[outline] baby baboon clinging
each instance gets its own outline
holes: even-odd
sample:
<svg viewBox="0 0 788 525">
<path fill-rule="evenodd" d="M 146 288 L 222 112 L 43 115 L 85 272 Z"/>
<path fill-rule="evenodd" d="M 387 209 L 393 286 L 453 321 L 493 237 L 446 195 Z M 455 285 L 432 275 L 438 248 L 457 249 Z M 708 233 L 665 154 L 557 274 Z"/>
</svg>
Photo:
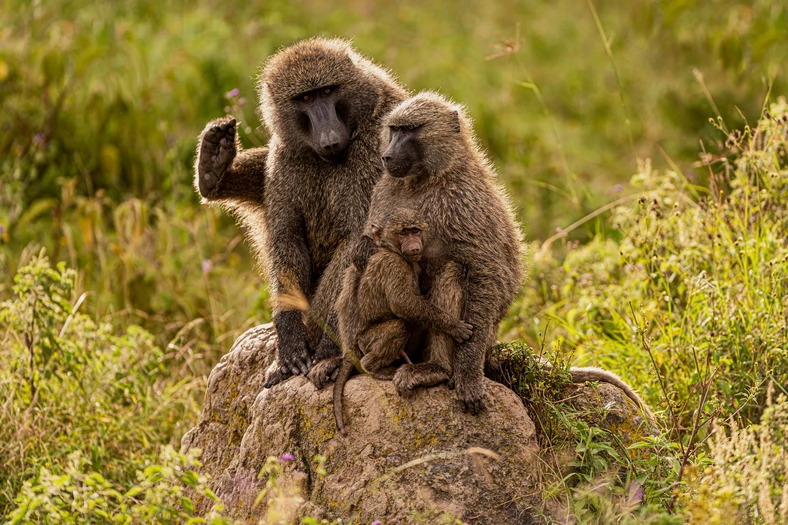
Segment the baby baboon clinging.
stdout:
<svg viewBox="0 0 788 525">
<path fill-rule="evenodd" d="M 362 275 L 353 265 L 347 270 L 338 306 L 340 329 L 346 354 L 336 381 L 333 394 L 335 418 L 339 431 L 345 435 L 342 413 L 342 395 L 345 383 L 357 361 L 366 372 L 391 376 L 382 371 L 401 356 L 410 363 L 405 351 L 410 333 L 422 326 L 446 334 L 458 343 L 469 339 L 473 332 L 471 325 L 449 315 L 430 303 L 420 294 L 419 279 L 421 272 L 420 262 L 424 247 L 430 245 L 427 226 L 413 210 L 401 209 L 394 212 L 380 223 L 371 225 L 371 237 L 377 249 L 370 257 Z"/>
<path fill-rule="evenodd" d="M 264 261 L 269 276 L 274 314 L 273 318 L 278 336 L 278 370 L 266 381 L 268 387 L 292 374 L 308 373 L 313 363 L 339 353 L 331 336 L 338 323 L 334 307 L 349 258 L 347 249 L 362 231 L 374 185 L 383 171 L 379 160 L 381 120 L 387 112 L 406 97 L 406 92 L 388 73 L 354 51 L 344 40 L 313 38 L 282 49 L 268 60 L 259 78 L 260 111 L 271 138 L 267 148 L 240 150 L 235 120 L 230 117 L 211 122 L 201 135 L 196 164 L 195 184 L 205 201 L 219 203 L 244 222 L 257 259 Z M 310 303 L 309 316 L 303 317 L 301 296 Z"/>
<path fill-rule="evenodd" d="M 521 286 L 523 278 L 521 235 L 505 193 L 497 181 L 493 169 L 476 143 L 470 124 L 461 107 L 434 93 L 422 93 L 399 104 L 385 119 L 383 130 L 383 160 L 387 173 L 374 189 L 367 224 L 376 224 L 388 210 L 410 205 L 430 225 L 432 242 L 425 247 L 423 260 L 429 301 L 450 315 L 463 319 L 474 327 L 473 336 L 463 343 L 456 343 L 444 333 L 430 329 L 426 350 L 427 362 L 401 366 L 393 377 L 398 391 L 405 394 L 417 387 L 435 383 L 437 376 L 456 387 L 463 409 L 476 413 L 483 409 L 483 376 L 485 356 L 495 342 L 499 323 Z"/>
</svg>

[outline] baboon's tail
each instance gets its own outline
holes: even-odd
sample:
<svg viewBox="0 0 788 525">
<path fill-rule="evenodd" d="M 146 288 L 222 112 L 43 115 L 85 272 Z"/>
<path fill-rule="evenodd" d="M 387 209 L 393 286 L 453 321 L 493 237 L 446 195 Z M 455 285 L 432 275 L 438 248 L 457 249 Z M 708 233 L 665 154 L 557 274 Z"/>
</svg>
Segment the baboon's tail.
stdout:
<svg viewBox="0 0 788 525">
<path fill-rule="evenodd" d="M 343 437 L 347 435 L 344 425 L 342 405 L 344 388 L 346 383 L 355 367 L 353 363 L 346 357 L 342 362 L 334 385 L 333 394 L 333 406 L 336 424 L 338 430 Z"/>
</svg>

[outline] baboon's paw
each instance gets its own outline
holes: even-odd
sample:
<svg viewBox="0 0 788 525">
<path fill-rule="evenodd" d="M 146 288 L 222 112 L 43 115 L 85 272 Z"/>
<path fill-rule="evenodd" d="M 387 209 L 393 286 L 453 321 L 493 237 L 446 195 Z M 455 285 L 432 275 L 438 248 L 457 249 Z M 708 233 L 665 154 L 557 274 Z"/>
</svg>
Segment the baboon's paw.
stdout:
<svg viewBox="0 0 788 525">
<path fill-rule="evenodd" d="M 223 119 L 218 119 L 208 125 L 202 135 L 199 148 L 199 159 L 197 168 L 198 186 L 202 197 L 209 197 L 218 184 L 224 174 L 231 165 L 236 155 L 236 120 L 231 116 Z"/>
<path fill-rule="evenodd" d="M 462 382 L 455 381 L 456 389 L 463 412 L 470 413 L 474 415 L 481 413 L 485 408 L 483 382 L 474 382 L 470 384 Z"/>
<path fill-rule="evenodd" d="M 315 365 L 314 366 L 307 376 L 310 382 L 319 390 L 323 388 L 335 380 L 340 367 L 342 363 L 342 357 L 340 356 L 322 360 Z"/>
<path fill-rule="evenodd" d="M 407 397 L 413 393 L 414 389 L 418 386 L 414 380 L 415 375 L 413 369 L 414 365 L 406 365 L 401 366 L 394 374 L 392 380 L 394 383 L 397 393 L 402 397 Z"/>
</svg>

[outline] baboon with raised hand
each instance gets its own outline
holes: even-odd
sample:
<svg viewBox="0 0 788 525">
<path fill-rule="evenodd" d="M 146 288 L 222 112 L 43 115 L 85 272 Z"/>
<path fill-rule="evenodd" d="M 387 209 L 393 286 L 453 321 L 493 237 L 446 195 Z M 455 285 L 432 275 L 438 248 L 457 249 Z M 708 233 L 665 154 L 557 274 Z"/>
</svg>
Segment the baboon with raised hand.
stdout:
<svg viewBox="0 0 788 525">
<path fill-rule="evenodd" d="M 344 386 L 356 363 L 375 377 L 390 378 L 393 371 L 386 368 L 400 357 L 411 364 L 406 351 L 411 333 L 427 328 L 440 332 L 458 342 L 468 340 L 474 331 L 472 326 L 448 314 L 429 302 L 420 292 L 421 259 L 424 247 L 430 245 L 428 227 L 414 210 L 403 209 L 394 211 L 379 224 L 371 225 L 370 237 L 378 249 L 370 256 L 363 275 L 352 265 L 346 272 L 338 305 L 339 324 L 345 355 L 334 386 L 334 411 L 338 429 L 344 436 L 345 432 L 342 414 L 342 395 Z"/>
<path fill-rule="evenodd" d="M 506 194 L 498 182 L 490 164 L 476 142 L 470 122 L 461 107 L 434 93 L 420 93 L 395 107 L 384 121 L 382 158 L 387 172 L 375 188 L 367 222 L 375 225 L 390 209 L 410 205 L 430 225 L 432 242 L 425 247 L 423 261 L 429 300 L 448 314 L 459 317 L 474 327 L 473 335 L 465 342 L 457 343 L 440 331 L 430 330 L 426 348 L 427 362 L 400 366 L 393 378 L 398 391 L 404 395 L 418 387 L 435 384 L 436 378 L 441 377 L 455 387 L 464 410 L 476 414 L 484 408 L 484 362 L 489 349 L 495 344 L 498 326 L 521 287 L 524 278 L 521 235 Z M 369 254 L 374 248 L 364 238 L 354 252 Z"/>
<path fill-rule="evenodd" d="M 339 295 L 343 273 L 349 262 L 348 250 L 363 229 L 373 187 L 381 175 L 379 131 L 383 116 L 407 96 L 405 90 L 384 70 L 356 52 L 346 40 L 313 38 L 282 49 L 267 61 L 258 80 L 260 111 L 271 138 L 267 147 L 241 150 L 233 117 L 212 121 L 200 136 L 194 184 L 206 202 L 220 204 L 243 222 L 257 259 L 263 262 L 269 277 L 273 307 L 273 318 L 278 337 L 278 370 L 267 379 L 267 388 L 293 374 L 307 374 L 314 363 L 338 354 L 339 350 L 332 337 L 338 325 L 334 305 Z M 303 315 L 304 298 L 309 304 L 309 314 Z"/>
</svg>

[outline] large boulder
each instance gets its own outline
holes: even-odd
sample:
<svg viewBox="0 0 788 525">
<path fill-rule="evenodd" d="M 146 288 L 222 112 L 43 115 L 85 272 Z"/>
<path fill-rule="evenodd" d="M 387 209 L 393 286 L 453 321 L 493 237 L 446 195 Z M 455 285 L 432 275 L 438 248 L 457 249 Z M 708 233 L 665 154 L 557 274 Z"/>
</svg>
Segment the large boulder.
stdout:
<svg viewBox="0 0 788 525">
<path fill-rule="evenodd" d="M 197 426 L 183 437 L 182 450 L 201 448 L 203 469 L 233 518 L 254 523 L 266 516 L 269 522 L 298 523 L 303 515 L 330 519 L 343 518 L 344 523 L 453 523 L 456 519 L 475 524 L 519 524 L 539 522 L 537 509 L 544 508 L 539 492 L 538 449 L 534 425 L 518 395 L 503 385 L 486 379 L 485 400 L 489 409 L 477 416 L 461 413 L 455 393 L 444 386 L 423 390 L 404 400 L 397 395 L 392 383 L 357 375 L 347 382 L 344 399 L 347 438 L 336 432 L 330 388 L 319 391 L 301 375 L 268 389 L 262 388 L 267 369 L 275 365 L 276 337 L 273 325 L 263 325 L 244 333 L 210 374 L 203 413 Z M 626 427 L 628 416 L 638 414 L 619 391 L 604 392 L 605 402 L 588 386 L 582 395 L 593 404 L 602 402 L 616 418 L 608 423 Z M 268 478 L 259 476 L 269 457 L 282 458 L 275 466 L 279 492 L 270 491 L 257 502 Z"/>
</svg>

